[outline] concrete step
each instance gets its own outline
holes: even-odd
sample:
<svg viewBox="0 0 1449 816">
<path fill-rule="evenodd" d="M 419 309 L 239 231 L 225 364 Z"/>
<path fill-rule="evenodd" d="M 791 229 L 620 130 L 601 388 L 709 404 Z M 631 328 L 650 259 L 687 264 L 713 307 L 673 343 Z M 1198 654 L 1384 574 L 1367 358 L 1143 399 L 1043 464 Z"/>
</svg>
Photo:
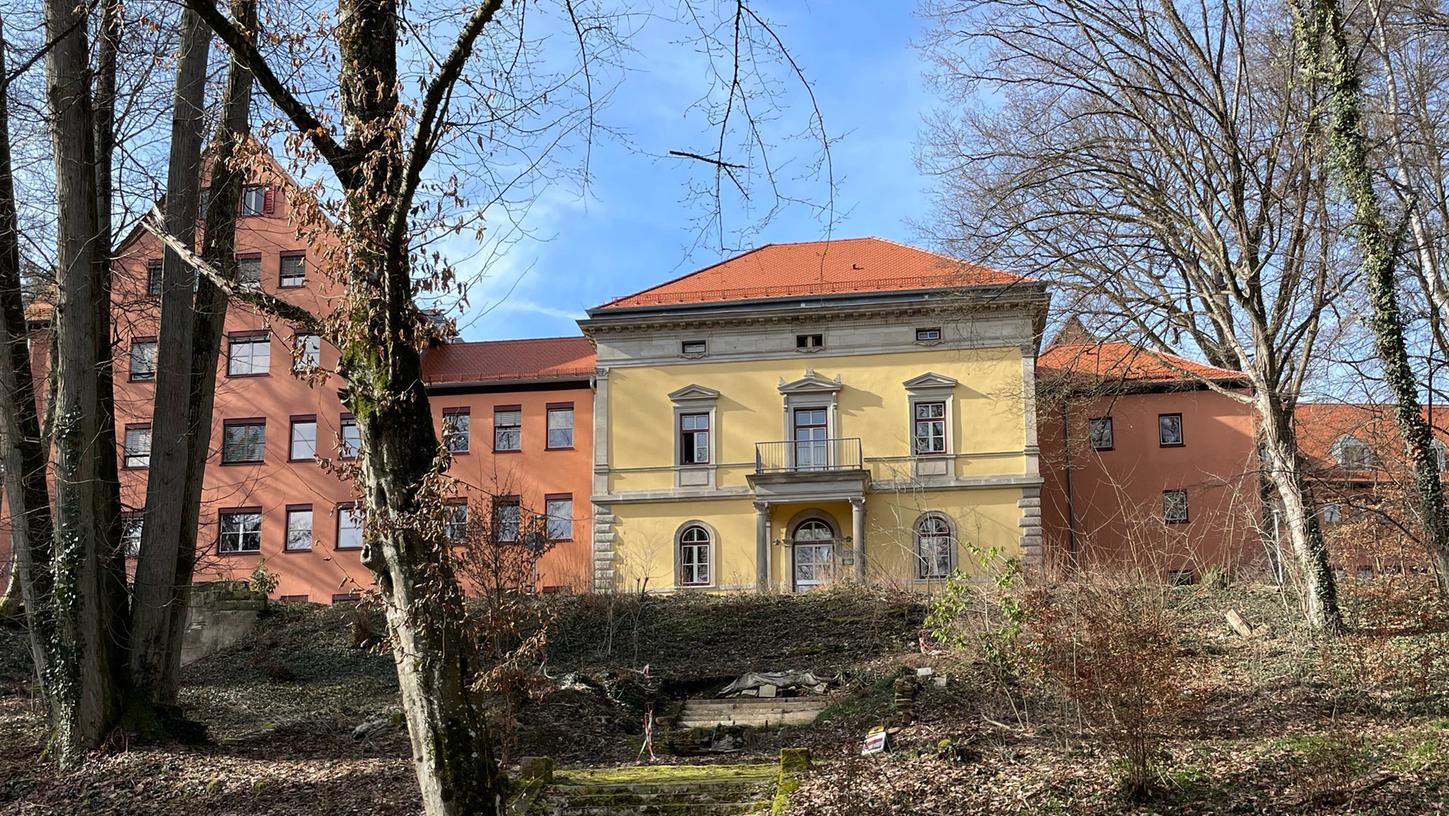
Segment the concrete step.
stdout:
<svg viewBox="0 0 1449 816">
<path fill-rule="evenodd" d="M 802 725 L 812 723 L 829 704 L 829 699 L 817 697 L 782 698 L 711 700 L 690 700 L 685 703 L 676 722 L 677 727 L 684 728 L 710 727 L 716 725 L 741 725 L 753 727 L 763 727 L 785 725 Z"/>
<path fill-rule="evenodd" d="M 806 710 L 822 710 L 830 705 L 830 699 L 821 697 L 810 698 L 775 698 L 734 700 L 687 700 L 683 706 L 687 709 L 706 711 L 726 710 L 733 711 L 754 711 L 777 710 L 787 711 Z"/>
</svg>

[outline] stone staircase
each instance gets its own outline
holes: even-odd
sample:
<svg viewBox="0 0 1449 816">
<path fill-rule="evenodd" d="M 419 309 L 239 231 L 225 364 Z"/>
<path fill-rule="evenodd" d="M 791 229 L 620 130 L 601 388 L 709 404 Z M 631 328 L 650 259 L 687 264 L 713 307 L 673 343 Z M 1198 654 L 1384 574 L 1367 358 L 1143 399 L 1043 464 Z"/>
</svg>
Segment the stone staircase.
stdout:
<svg viewBox="0 0 1449 816">
<path fill-rule="evenodd" d="M 718 725 L 733 725 L 760 728 L 788 725 L 804 725 L 812 723 L 829 704 L 829 699 L 822 696 L 802 697 L 694 699 L 686 701 L 674 726 L 683 729 L 712 727 Z"/>
<path fill-rule="evenodd" d="M 769 813 L 779 777 L 779 766 L 774 764 L 757 765 L 659 765 L 612 769 L 592 769 L 561 772 L 542 788 L 526 809 L 528 816 L 746 816 Z"/>
</svg>

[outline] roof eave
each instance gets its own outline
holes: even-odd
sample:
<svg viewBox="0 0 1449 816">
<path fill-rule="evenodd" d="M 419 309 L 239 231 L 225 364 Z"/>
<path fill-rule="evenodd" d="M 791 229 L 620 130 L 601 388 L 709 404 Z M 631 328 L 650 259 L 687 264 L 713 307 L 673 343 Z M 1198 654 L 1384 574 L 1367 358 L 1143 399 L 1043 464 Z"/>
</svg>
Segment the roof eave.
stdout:
<svg viewBox="0 0 1449 816">
<path fill-rule="evenodd" d="M 895 301 L 906 303 L 937 299 L 978 297 L 1015 289 L 1032 296 L 1045 296 L 1046 284 L 1039 281 L 1024 279 L 1000 284 L 984 284 L 962 287 L 939 287 L 869 292 L 827 293 L 805 293 L 778 297 L 628 306 L 599 306 L 586 311 L 587 319 L 579 321 L 581 326 L 603 321 L 687 315 L 707 315 L 712 312 L 736 312 L 745 308 L 772 310 L 797 307 L 803 303 L 818 303 L 832 305 L 847 305 L 853 302 L 875 303 Z"/>
</svg>

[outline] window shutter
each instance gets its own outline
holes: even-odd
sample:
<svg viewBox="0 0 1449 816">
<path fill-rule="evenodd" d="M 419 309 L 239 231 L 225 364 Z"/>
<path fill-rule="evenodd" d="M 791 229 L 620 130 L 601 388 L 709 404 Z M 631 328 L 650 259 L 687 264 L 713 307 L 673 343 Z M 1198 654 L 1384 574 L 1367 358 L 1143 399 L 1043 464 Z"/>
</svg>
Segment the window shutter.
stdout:
<svg viewBox="0 0 1449 816">
<path fill-rule="evenodd" d="M 274 201 L 275 187 L 268 186 L 265 190 L 264 195 L 263 214 L 268 215 L 274 214 Z"/>
</svg>

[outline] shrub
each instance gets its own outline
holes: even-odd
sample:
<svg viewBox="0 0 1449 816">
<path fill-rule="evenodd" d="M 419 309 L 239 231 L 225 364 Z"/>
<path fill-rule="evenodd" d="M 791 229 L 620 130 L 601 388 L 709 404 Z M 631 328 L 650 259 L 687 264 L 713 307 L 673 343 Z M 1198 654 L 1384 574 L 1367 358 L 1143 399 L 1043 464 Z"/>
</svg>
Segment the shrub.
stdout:
<svg viewBox="0 0 1449 816">
<path fill-rule="evenodd" d="M 1169 589 L 1150 577 L 1140 580 L 1125 576 L 1083 575 L 1060 585 L 1040 597 L 1031 612 L 1030 647 L 1035 666 L 1046 686 L 1077 707 L 1086 727 L 1124 766 L 1123 790 L 1132 799 L 1142 798 L 1156 786 L 1164 735 L 1182 718 L 1185 700 L 1178 656 L 1179 618 L 1168 597 Z"/>
<path fill-rule="evenodd" d="M 979 564 L 983 577 L 957 571 L 948 580 L 945 588 L 930 600 L 925 621 L 925 628 L 940 647 L 985 669 L 990 678 L 1006 688 L 1015 686 L 1021 663 L 1021 634 L 1027 616 L 1020 561 L 1002 558 L 996 548 L 984 549 L 963 542 L 962 546 Z"/>
</svg>

